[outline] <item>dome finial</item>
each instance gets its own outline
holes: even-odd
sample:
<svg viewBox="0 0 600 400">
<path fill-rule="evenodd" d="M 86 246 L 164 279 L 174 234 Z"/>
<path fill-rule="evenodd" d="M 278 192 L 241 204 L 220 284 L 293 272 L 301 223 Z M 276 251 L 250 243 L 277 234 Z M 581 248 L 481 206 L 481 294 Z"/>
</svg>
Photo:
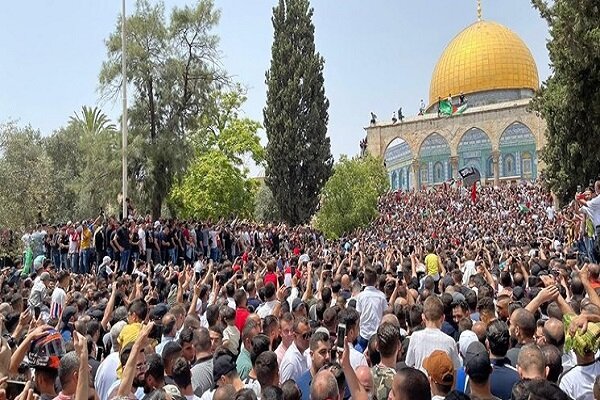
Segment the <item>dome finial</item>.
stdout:
<svg viewBox="0 0 600 400">
<path fill-rule="evenodd" d="M 477 11 L 478 21 L 481 21 L 482 19 L 482 13 L 481 0 L 477 0 Z"/>
</svg>

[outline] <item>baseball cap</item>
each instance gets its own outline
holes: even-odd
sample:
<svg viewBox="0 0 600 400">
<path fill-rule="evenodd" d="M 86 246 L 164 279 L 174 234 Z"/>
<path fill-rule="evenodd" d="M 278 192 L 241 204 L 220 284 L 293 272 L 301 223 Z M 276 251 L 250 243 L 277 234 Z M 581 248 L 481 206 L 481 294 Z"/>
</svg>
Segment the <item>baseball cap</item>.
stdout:
<svg viewBox="0 0 600 400">
<path fill-rule="evenodd" d="M 292 303 L 292 311 L 296 311 L 299 307 L 303 305 L 305 306 L 305 303 L 299 298 L 295 298 Z"/>
<path fill-rule="evenodd" d="M 488 377 L 492 370 L 490 358 L 486 348 L 481 342 L 477 341 L 470 344 L 468 347 L 464 357 L 464 364 L 467 375 L 472 378 L 477 377 L 484 379 Z"/>
<path fill-rule="evenodd" d="M 454 372 L 455 372 L 453 363 L 449 355 L 445 352 L 441 350 L 437 350 L 433 352 L 424 360 L 423 365 L 429 376 L 436 384 L 447 386 L 452 386 L 454 383 Z"/>
<path fill-rule="evenodd" d="M 36 257 L 33 262 L 34 270 L 36 270 L 36 271 L 43 267 L 43 264 L 46 258 L 45 256 L 41 255 L 40 255 Z"/>
<path fill-rule="evenodd" d="M 469 330 L 464 330 L 460 335 L 458 343 L 459 345 L 459 352 L 462 357 L 464 357 L 468 348 L 469 347 L 471 343 L 478 341 L 478 337 L 477 336 L 473 331 Z"/>
<path fill-rule="evenodd" d="M 236 363 L 234 358 L 231 354 L 227 353 L 222 353 L 217 355 L 213 361 L 213 381 L 216 387 L 218 386 L 218 382 L 222 376 L 226 375 L 237 368 Z"/>
<path fill-rule="evenodd" d="M 461 293 L 459 292 L 456 292 L 452 293 L 452 299 L 453 297 L 452 306 L 457 305 L 466 300 L 465 296 Z"/>
<path fill-rule="evenodd" d="M 63 341 L 60 333 L 54 329 L 48 329 L 43 336 L 35 340 L 31 343 L 29 351 L 24 361 L 26 365 L 32 368 L 45 368 L 58 369 L 60 364 L 60 358 L 65 354 Z"/>
<path fill-rule="evenodd" d="M 151 312 L 150 313 L 150 320 L 153 321 L 161 320 L 168 311 L 169 309 L 167 305 L 163 303 L 159 303 L 153 307 Z"/>
</svg>

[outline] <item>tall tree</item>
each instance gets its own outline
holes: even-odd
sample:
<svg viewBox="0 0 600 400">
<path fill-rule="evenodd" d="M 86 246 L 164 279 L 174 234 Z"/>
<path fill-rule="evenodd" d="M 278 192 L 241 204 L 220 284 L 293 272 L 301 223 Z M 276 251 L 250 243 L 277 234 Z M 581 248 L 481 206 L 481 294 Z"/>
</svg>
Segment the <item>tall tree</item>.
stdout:
<svg viewBox="0 0 600 400">
<path fill-rule="evenodd" d="M 40 132 L 30 127 L 19 127 L 14 123 L 10 122 L 0 126 L 0 187 L 4 188 L 0 192 L 0 226 L 7 226 L 13 228 L 29 228 L 41 219 L 45 220 L 49 211 L 51 163 L 44 150 L 42 138 Z"/>
<path fill-rule="evenodd" d="M 172 188 L 170 199 L 171 207 L 184 217 L 205 218 L 217 219 L 234 215 L 249 217 L 253 210 L 254 193 L 258 186 L 258 181 L 248 179 L 248 170 L 244 164 L 244 158 L 249 156 L 258 164 L 262 163 L 265 154 L 257 132 L 260 127 L 258 122 L 239 116 L 239 111 L 245 97 L 239 88 L 231 92 L 215 92 L 210 96 L 214 107 L 210 107 L 200 116 L 199 129 L 189 135 L 194 147 L 196 154 L 183 177 Z"/>
<path fill-rule="evenodd" d="M 143 204 L 147 204 L 155 217 L 160 215 L 163 203 L 175 179 L 183 174 L 193 153 L 187 134 L 196 128 L 197 117 L 207 102 L 208 94 L 227 80 L 218 63 L 218 37 L 210 32 L 219 21 L 219 12 L 214 9 L 212 0 L 200 0 L 192 7 L 174 8 L 167 20 L 163 2 L 151 3 L 147 0 L 138 0 L 133 14 L 127 18 L 126 39 L 128 64 L 127 81 L 133 86 L 132 103 L 129 111 L 130 141 L 132 150 L 129 154 L 131 185 Z M 103 65 L 100 75 L 100 85 L 106 95 L 116 94 L 122 81 L 121 70 L 121 24 L 119 20 L 116 30 L 107 40 L 108 59 Z"/>
<path fill-rule="evenodd" d="M 330 149 L 330 141 L 327 135 L 328 111 L 329 103 L 325 95 L 323 75 L 324 59 L 315 49 L 312 19 L 313 12 L 308 0 L 279 0 L 278 5 L 274 7 L 272 20 L 274 31 L 271 66 L 266 74 L 267 94 L 267 103 L 263 113 L 268 142 L 266 156 L 266 182 L 272 192 L 279 209 L 282 219 L 292 224 L 308 222 L 317 207 L 319 192 L 331 174 L 333 161 Z"/>
<path fill-rule="evenodd" d="M 96 107 L 90 108 L 83 105 L 81 114 L 76 113 L 70 120 L 69 124 L 78 134 L 78 175 L 68 187 L 78 194 L 74 212 L 82 218 L 89 218 L 98 214 L 100 209 L 106 209 L 116 205 L 117 195 L 121 188 L 121 182 L 120 135 L 106 114 Z"/>
<path fill-rule="evenodd" d="M 547 126 L 546 136 L 547 140 L 542 156 L 546 164 L 545 173 L 551 188 L 562 200 L 567 200 L 574 192 L 578 184 L 586 185 L 589 179 L 596 179 L 600 170 L 600 152 L 594 150 L 600 146 L 600 46 L 600 7 L 597 1 L 589 0 L 572 1 L 568 0 L 532 0 L 533 4 L 548 23 L 551 37 L 547 45 L 553 73 L 543 85 L 532 102 L 532 108 L 546 120 Z"/>
</svg>

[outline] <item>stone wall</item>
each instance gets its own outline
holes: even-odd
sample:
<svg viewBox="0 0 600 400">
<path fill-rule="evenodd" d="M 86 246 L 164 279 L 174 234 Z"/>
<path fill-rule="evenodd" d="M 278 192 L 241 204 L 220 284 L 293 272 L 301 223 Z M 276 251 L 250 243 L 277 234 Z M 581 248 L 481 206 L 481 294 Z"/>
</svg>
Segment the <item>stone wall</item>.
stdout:
<svg viewBox="0 0 600 400">
<path fill-rule="evenodd" d="M 467 110 L 464 114 L 451 117 L 439 117 L 435 114 L 426 114 L 405 119 L 403 123 L 379 122 L 366 128 L 367 136 L 367 151 L 376 156 L 384 157 L 385 150 L 394 139 L 398 138 L 407 142 L 413 156 L 417 160 L 422 144 L 428 136 L 434 133 L 439 133 L 449 142 L 451 157 L 456 157 L 458 153 L 458 145 L 463 135 L 472 128 L 479 128 L 488 135 L 492 144 L 492 152 L 498 152 L 500 147 L 500 138 L 507 127 L 516 122 L 520 122 L 528 127 L 535 137 L 537 152 L 541 150 L 545 142 L 544 134 L 546 127 L 545 121 L 527 109 L 530 100 L 525 99 L 511 102 L 471 108 Z"/>
</svg>

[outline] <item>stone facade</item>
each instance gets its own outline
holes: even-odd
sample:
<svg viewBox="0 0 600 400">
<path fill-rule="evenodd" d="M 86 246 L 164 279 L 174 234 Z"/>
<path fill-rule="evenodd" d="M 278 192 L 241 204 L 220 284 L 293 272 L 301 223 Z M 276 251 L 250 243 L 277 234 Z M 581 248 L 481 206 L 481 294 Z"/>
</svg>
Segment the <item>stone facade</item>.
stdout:
<svg viewBox="0 0 600 400">
<path fill-rule="evenodd" d="M 396 171 L 396 177 L 404 177 L 404 185 L 395 185 L 402 188 L 411 188 L 441 183 L 451 177 L 455 178 L 459 169 L 466 165 L 478 166 L 484 182 L 488 179 L 498 185 L 501 179 L 528 178 L 535 178 L 537 171 L 542 167 L 538 161 L 538 155 L 544 144 L 545 121 L 534 113 L 527 110 L 529 98 L 501 103 L 469 108 L 463 114 L 450 117 L 438 117 L 437 113 L 428 113 L 424 115 L 407 118 L 402 123 L 380 122 L 367 127 L 367 151 L 376 156 L 384 158 L 390 144 L 396 139 L 404 140 L 406 144 L 394 165 L 387 166 L 391 173 Z"/>
</svg>

